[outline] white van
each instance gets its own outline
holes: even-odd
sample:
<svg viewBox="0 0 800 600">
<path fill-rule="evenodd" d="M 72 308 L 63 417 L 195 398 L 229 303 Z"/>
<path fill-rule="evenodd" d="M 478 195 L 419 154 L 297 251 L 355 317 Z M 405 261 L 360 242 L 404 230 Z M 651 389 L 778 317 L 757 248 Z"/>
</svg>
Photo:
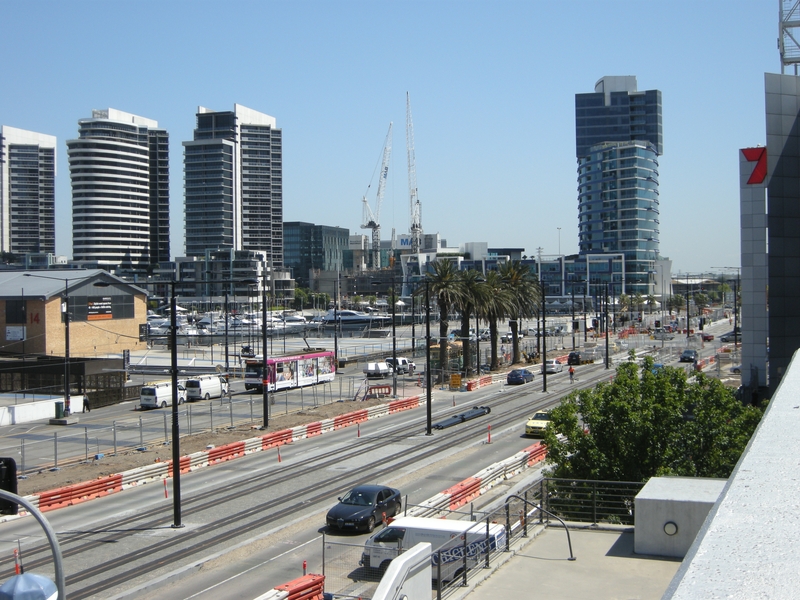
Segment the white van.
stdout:
<svg viewBox="0 0 800 600">
<path fill-rule="evenodd" d="M 187 379 L 186 384 L 187 400 L 191 401 L 203 399 L 208 400 L 212 398 L 219 398 L 228 394 L 228 383 L 226 379 L 217 375 L 209 374 Z"/>
<path fill-rule="evenodd" d="M 145 384 L 140 391 L 140 406 L 142 409 L 153 408 L 165 408 L 172 405 L 172 386 L 171 381 L 164 381 Z M 186 399 L 186 395 L 185 380 L 179 380 L 178 385 L 178 405 L 182 404 Z"/>
<path fill-rule="evenodd" d="M 439 559 L 441 555 L 441 581 L 449 581 L 459 576 L 463 570 L 465 551 L 467 558 L 467 568 L 473 568 L 484 560 L 487 544 L 490 552 L 505 547 L 505 528 L 498 524 L 490 524 L 488 538 L 486 522 L 461 521 L 420 517 L 401 517 L 393 521 L 366 541 L 360 564 L 366 568 L 385 570 L 393 559 L 404 550 L 424 541 L 430 543 L 433 578 L 437 580 Z"/>
<path fill-rule="evenodd" d="M 384 378 L 389 376 L 392 372 L 392 368 L 385 362 L 369 362 L 363 371 L 367 378 Z"/>
</svg>

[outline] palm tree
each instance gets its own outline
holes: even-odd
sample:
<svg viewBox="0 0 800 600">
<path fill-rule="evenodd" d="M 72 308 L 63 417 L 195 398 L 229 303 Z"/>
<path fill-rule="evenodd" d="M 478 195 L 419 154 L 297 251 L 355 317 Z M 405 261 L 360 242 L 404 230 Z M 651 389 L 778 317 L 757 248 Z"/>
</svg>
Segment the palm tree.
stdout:
<svg viewBox="0 0 800 600">
<path fill-rule="evenodd" d="M 483 275 L 478 271 L 474 269 L 460 272 L 461 295 L 456 304 L 461 316 L 461 331 L 460 335 L 463 342 L 463 351 L 465 370 L 469 372 L 472 363 L 471 354 L 470 325 L 471 318 L 476 311 L 476 307 L 481 304 L 485 295 L 485 289 L 482 285 L 483 281 Z M 476 330 L 476 337 L 481 332 Z"/>
<path fill-rule="evenodd" d="M 440 373 L 438 379 L 439 383 L 443 382 L 444 373 L 448 363 L 447 358 L 449 315 L 451 308 L 458 305 L 463 294 L 463 289 L 459 272 L 453 262 L 446 260 L 437 260 L 430 263 L 431 271 L 426 275 L 430 288 L 430 292 L 436 300 L 439 311 L 439 357 Z"/>
<path fill-rule="evenodd" d="M 642 311 L 642 305 L 644 301 L 644 296 L 638 291 L 633 297 L 633 302 L 637 309 L 637 319 L 638 321 L 639 315 Z"/>
<path fill-rule="evenodd" d="M 651 314 L 652 316 L 653 308 L 657 302 L 655 295 L 651 294 L 649 294 L 646 298 L 646 303 L 649 309 L 649 314 Z"/>
<path fill-rule="evenodd" d="M 513 302 L 508 289 L 499 273 L 491 269 L 486 276 L 486 281 L 483 285 L 485 295 L 482 303 L 478 305 L 478 313 L 481 319 L 489 322 L 491 357 L 489 370 L 496 371 L 499 367 L 497 355 L 498 345 L 498 321 L 506 317 L 513 309 Z"/>
<path fill-rule="evenodd" d="M 623 315 L 622 319 L 623 323 L 630 320 L 630 314 L 629 314 L 631 299 L 629 295 L 624 293 L 621 293 L 618 298 L 619 308 L 620 311 Z"/>
<path fill-rule="evenodd" d="M 499 274 L 511 297 L 511 310 L 508 314 L 512 338 L 512 363 L 520 362 L 518 327 L 518 318 L 532 318 L 541 300 L 541 289 L 539 283 L 532 274 L 529 266 L 522 263 L 518 259 L 503 264 L 500 268 Z"/>
</svg>

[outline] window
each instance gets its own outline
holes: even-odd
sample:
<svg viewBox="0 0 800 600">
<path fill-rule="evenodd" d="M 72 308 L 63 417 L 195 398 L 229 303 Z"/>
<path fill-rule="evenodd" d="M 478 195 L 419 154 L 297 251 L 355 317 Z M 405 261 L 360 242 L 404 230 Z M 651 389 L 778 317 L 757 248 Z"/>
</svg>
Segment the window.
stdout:
<svg viewBox="0 0 800 600">
<path fill-rule="evenodd" d="M 26 308 L 24 300 L 20 299 L 21 300 L 6 300 L 6 324 L 26 324 Z"/>
</svg>

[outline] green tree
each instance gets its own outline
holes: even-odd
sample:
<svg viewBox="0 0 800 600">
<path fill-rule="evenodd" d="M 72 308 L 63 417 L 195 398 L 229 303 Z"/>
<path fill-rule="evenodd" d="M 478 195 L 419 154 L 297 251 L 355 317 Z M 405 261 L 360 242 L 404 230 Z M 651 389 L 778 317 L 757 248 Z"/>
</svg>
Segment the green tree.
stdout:
<svg viewBox="0 0 800 600">
<path fill-rule="evenodd" d="M 439 311 L 439 358 L 440 372 L 438 378 L 439 383 L 443 382 L 444 373 L 448 363 L 447 358 L 449 315 L 452 308 L 456 306 L 460 300 L 463 293 L 463 288 L 460 275 L 454 263 L 448 260 L 436 260 L 429 264 L 431 269 L 426 276 L 429 283 L 431 296 L 436 299 Z"/>
<path fill-rule="evenodd" d="M 294 300 L 293 305 L 296 310 L 301 310 L 307 306 L 309 302 L 309 290 L 305 288 L 296 288 L 294 294 Z"/>
<path fill-rule="evenodd" d="M 509 320 L 512 339 L 512 363 L 520 362 L 518 327 L 520 318 L 532 318 L 541 300 L 541 291 L 539 283 L 530 271 L 530 267 L 517 260 L 513 260 L 500 265 L 499 274 L 508 293 L 510 301 L 510 311 L 505 315 Z"/>
<path fill-rule="evenodd" d="M 694 382 L 689 382 L 683 370 L 669 367 L 654 369 L 653 358 L 647 357 L 640 368 L 631 360 L 619 366 L 612 382 L 573 392 L 563 404 L 551 411 L 551 424 L 545 434 L 544 441 L 548 448 L 548 461 L 553 465 L 549 474 L 559 478 L 628 481 L 645 481 L 652 476 L 669 475 L 728 478 L 762 416 L 761 409 L 741 404 L 730 390 L 717 381 L 698 373 Z"/>
<path fill-rule="evenodd" d="M 499 368 L 498 357 L 498 322 L 506 317 L 513 308 L 513 299 L 500 274 L 496 270 L 492 270 L 487 273 L 484 285 L 485 296 L 482 304 L 478 306 L 480 318 L 488 322 L 490 335 L 490 368 L 493 372 Z"/>
<path fill-rule="evenodd" d="M 710 304 L 710 300 L 709 296 L 702 292 L 700 293 L 694 294 L 694 302 L 698 310 L 701 315 L 704 308 Z"/>
<path fill-rule="evenodd" d="M 461 329 L 460 336 L 463 342 L 463 353 L 465 370 L 470 371 L 472 363 L 470 335 L 470 328 L 471 320 L 476 311 L 476 307 L 483 302 L 486 292 L 483 283 L 483 275 L 475 269 L 460 272 L 460 280 L 461 290 L 456 306 L 460 313 L 461 321 Z M 476 331 L 476 337 L 480 332 Z"/>
<path fill-rule="evenodd" d="M 670 311 L 675 311 L 678 316 L 681 310 L 685 308 L 685 304 L 686 300 L 684 296 L 680 294 L 676 294 L 669 297 L 667 302 Z"/>
<path fill-rule="evenodd" d="M 646 303 L 648 307 L 648 313 L 652 315 L 653 309 L 653 307 L 657 304 L 657 300 L 655 296 L 656 295 L 650 294 L 646 297 Z"/>
</svg>

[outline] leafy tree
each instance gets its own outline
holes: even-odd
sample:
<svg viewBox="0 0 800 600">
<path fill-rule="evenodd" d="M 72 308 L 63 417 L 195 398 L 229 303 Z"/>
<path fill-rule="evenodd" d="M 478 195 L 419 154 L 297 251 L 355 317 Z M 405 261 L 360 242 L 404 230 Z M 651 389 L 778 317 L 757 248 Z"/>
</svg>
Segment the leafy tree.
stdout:
<svg viewBox="0 0 800 600">
<path fill-rule="evenodd" d="M 465 369 L 469 371 L 472 363 L 470 338 L 469 334 L 471 319 L 476 310 L 477 306 L 482 303 L 486 292 L 483 284 L 483 277 L 481 273 L 473 268 L 469 270 L 460 272 L 460 277 L 461 293 L 456 305 L 460 313 L 461 319 L 461 330 L 460 335 L 463 342 L 463 354 Z M 479 335 L 478 330 L 475 335 Z"/>
<path fill-rule="evenodd" d="M 679 316 L 681 309 L 685 308 L 685 304 L 686 300 L 684 296 L 680 294 L 676 294 L 668 297 L 668 306 L 670 311 L 675 311 Z"/>
<path fill-rule="evenodd" d="M 307 306 L 309 302 L 309 290 L 305 288 L 296 288 L 294 295 L 294 308 L 297 310 L 301 310 Z"/>
<path fill-rule="evenodd" d="M 694 294 L 694 302 L 699 312 L 702 314 L 703 309 L 710 304 L 710 298 L 706 294 L 701 292 L 701 293 Z"/>
<path fill-rule="evenodd" d="M 500 268 L 499 274 L 508 293 L 511 301 L 510 310 L 505 316 L 510 319 L 509 324 L 512 337 L 512 363 L 520 363 L 519 339 L 518 332 L 519 318 L 532 318 L 541 300 L 541 291 L 539 283 L 530 271 L 530 267 L 517 260 L 513 260 L 503 264 Z"/>
<path fill-rule="evenodd" d="M 426 274 L 429 282 L 431 296 L 436 299 L 439 310 L 439 362 L 440 368 L 439 383 L 443 382 L 444 371 L 448 363 L 447 358 L 449 315 L 451 309 L 457 305 L 463 294 L 463 288 L 458 270 L 453 262 L 446 260 L 437 260 L 430 263 L 431 271 Z"/>
<path fill-rule="evenodd" d="M 657 304 L 657 300 L 655 296 L 656 295 L 650 294 L 646 297 L 646 303 L 648 307 L 648 313 L 652 315 L 653 309 L 653 307 Z"/>
<path fill-rule="evenodd" d="M 483 302 L 478 307 L 480 318 L 489 322 L 490 342 L 490 369 L 494 371 L 499 369 L 498 354 L 498 322 L 506 316 L 513 308 L 513 299 L 500 274 L 496 270 L 492 270 L 487 273 L 484 285 L 485 296 Z"/>
<path fill-rule="evenodd" d="M 553 464 L 550 475 L 561 478 L 625 481 L 645 481 L 652 476 L 669 475 L 728 478 L 761 418 L 762 409 L 743 405 L 717 380 L 698 374 L 691 384 L 682 369 L 668 367 L 655 369 L 652 357 L 646 357 L 640 369 L 633 360 L 633 353 L 630 361 L 620 365 L 612 382 L 573 392 L 563 404 L 550 412 L 551 422 L 543 439 L 548 448 L 548 461 Z"/>
</svg>

